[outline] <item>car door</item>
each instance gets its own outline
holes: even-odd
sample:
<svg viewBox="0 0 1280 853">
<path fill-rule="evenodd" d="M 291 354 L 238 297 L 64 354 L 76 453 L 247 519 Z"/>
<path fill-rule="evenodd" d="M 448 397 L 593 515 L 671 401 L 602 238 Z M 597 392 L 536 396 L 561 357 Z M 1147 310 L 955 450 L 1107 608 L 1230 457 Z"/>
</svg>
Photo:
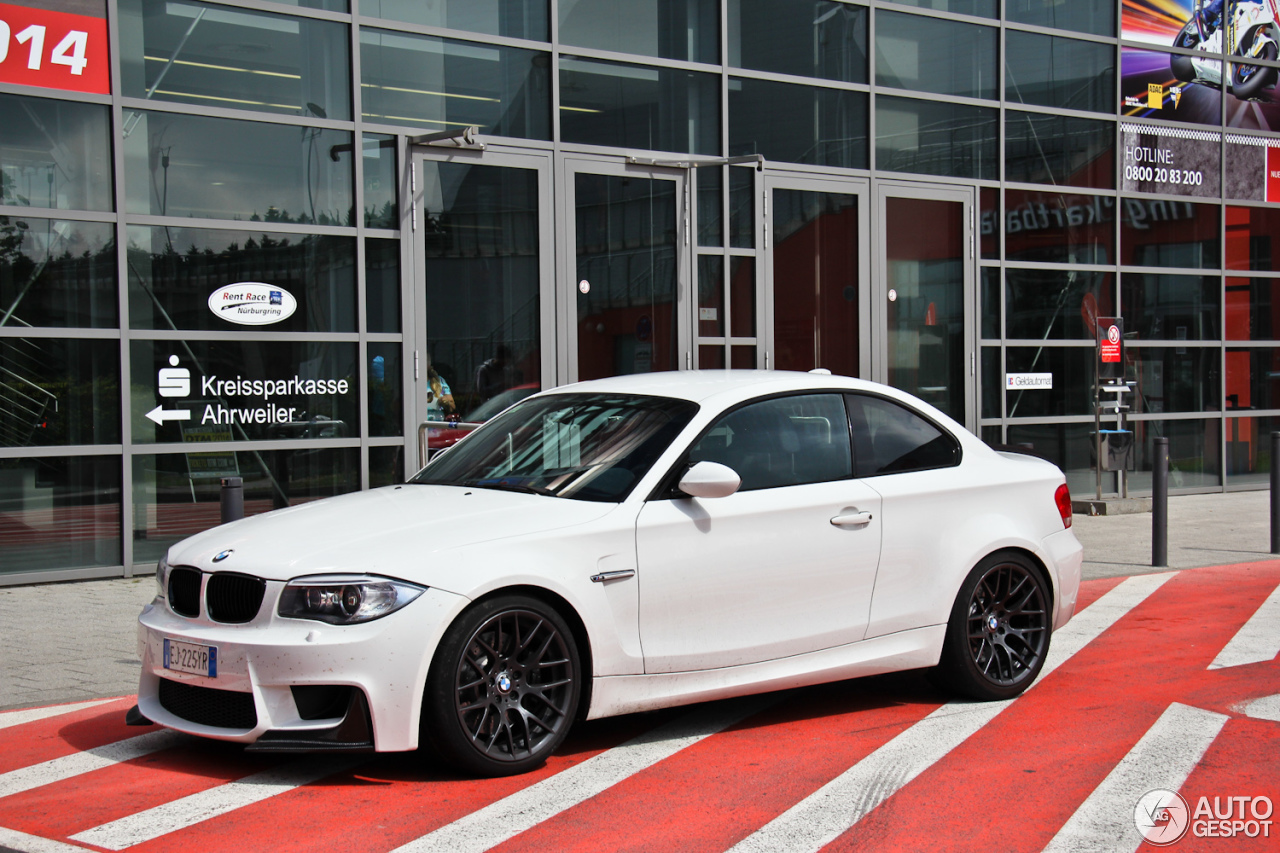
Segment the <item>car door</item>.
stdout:
<svg viewBox="0 0 1280 853">
<path fill-rule="evenodd" d="M 701 435 L 688 452 L 689 463 L 707 460 L 726 464 L 742 477 L 741 489 L 729 497 L 700 499 L 674 493 L 647 501 L 637 519 L 637 542 L 640 632 L 647 673 L 677 672 L 733 666 L 796 655 L 858 641 L 865 635 L 880 547 L 879 494 L 853 477 L 847 417 L 841 393 L 782 396 L 754 401 L 726 413 Z"/>
<path fill-rule="evenodd" d="M 945 622 L 956 586 L 942 580 L 956 573 L 943 570 L 955 561 L 958 544 L 950 534 L 959 519 L 981 512 L 991 502 L 994 493 L 977 488 L 980 483 L 960 467 L 962 449 L 953 435 L 918 412 L 892 400 L 870 394 L 850 394 L 846 396 L 855 453 L 855 473 L 881 496 L 881 559 L 872 601 L 868 638 Z"/>
</svg>

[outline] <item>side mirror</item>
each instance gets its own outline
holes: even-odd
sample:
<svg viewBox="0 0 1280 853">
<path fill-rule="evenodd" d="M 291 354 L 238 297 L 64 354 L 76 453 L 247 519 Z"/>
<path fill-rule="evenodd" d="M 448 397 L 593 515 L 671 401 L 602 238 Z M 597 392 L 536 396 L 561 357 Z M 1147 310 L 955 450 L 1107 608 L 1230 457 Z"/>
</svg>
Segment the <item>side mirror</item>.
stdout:
<svg viewBox="0 0 1280 853">
<path fill-rule="evenodd" d="M 679 481 L 678 488 L 687 495 L 702 498 L 715 498 L 726 497 L 735 493 L 741 485 L 741 479 L 737 473 L 727 466 L 716 462 L 702 461 L 692 466 Z"/>
</svg>

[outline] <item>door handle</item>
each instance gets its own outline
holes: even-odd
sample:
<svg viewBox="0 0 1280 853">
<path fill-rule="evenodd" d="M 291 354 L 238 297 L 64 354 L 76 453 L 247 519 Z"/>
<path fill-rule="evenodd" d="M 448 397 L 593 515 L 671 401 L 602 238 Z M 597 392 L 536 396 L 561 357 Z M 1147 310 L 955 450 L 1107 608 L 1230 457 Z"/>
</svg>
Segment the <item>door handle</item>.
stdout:
<svg viewBox="0 0 1280 853">
<path fill-rule="evenodd" d="M 853 512 L 835 516 L 831 518 L 830 523 L 835 526 L 852 526 L 869 524 L 873 518 L 872 512 Z"/>
<path fill-rule="evenodd" d="M 595 583 L 606 583 L 610 581 L 630 578 L 635 575 L 635 570 L 629 569 L 623 570 L 609 571 L 591 575 L 590 580 Z"/>
</svg>

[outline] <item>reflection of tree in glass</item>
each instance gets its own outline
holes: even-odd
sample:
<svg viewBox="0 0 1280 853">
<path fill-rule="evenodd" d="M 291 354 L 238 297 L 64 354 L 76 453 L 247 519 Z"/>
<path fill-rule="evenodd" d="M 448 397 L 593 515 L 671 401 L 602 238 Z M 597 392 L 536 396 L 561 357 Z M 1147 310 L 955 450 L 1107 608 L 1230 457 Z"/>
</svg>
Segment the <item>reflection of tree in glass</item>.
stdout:
<svg viewBox="0 0 1280 853">
<path fill-rule="evenodd" d="M 95 372 L 85 362 L 101 361 L 101 344 L 4 337 L 0 341 L 0 446 L 22 446 L 82 444 L 113 440 L 102 431 L 113 432 L 119 425 L 107 426 L 102 417 L 119 420 L 115 412 L 106 417 L 98 395 L 118 400 L 117 378 L 110 370 Z M 34 218 L 27 220 L 0 215 L 0 326 L 29 325 L 90 325 L 92 306 L 87 315 L 83 303 L 97 303 L 95 297 L 114 290 L 115 249 L 112 241 L 75 255 L 66 236 L 73 226 L 63 222 Z M 42 250 L 33 236 L 42 236 Z"/>
<path fill-rule="evenodd" d="M 379 207 L 366 206 L 364 215 L 366 227 L 374 227 L 397 228 L 397 210 L 395 204 L 390 201 L 386 201 Z"/>
<path fill-rule="evenodd" d="M 11 204 L 16 204 L 26 206 L 30 205 L 30 199 L 17 193 L 13 186 L 13 180 L 6 174 L 0 171 L 0 201 Z"/>
<path fill-rule="evenodd" d="M 344 220 L 341 216 L 336 213 L 321 211 L 317 212 L 314 219 L 305 212 L 295 216 L 290 214 L 287 209 L 280 209 L 273 205 L 269 205 L 264 213 L 260 214 L 255 211 L 248 219 L 252 222 L 287 223 L 343 226 L 354 227 L 353 212 L 349 211 Z"/>
<path fill-rule="evenodd" d="M 76 226 L 70 223 L 33 217 L 29 220 L 0 215 L 0 325 L 95 325 L 82 304 L 87 296 L 96 303 L 98 297 L 114 296 L 115 243 L 109 238 L 95 249 L 85 248 L 79 255 L 73 254 L 71 242 L 84 235 L 75 235 Z M 33 240 L 33 234 L 41 236 L 40 243 Z M 24 305 L 29 313 L 23 316 Z"/>
</svg>

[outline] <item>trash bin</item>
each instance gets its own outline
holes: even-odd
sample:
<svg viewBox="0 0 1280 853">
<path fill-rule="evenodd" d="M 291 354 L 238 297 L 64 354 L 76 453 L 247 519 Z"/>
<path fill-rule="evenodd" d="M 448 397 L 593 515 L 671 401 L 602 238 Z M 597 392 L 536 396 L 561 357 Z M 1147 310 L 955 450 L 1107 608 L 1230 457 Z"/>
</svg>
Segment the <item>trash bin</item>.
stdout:
<svg viewBox="0 0 1280 853">
<path fill-rule="evenodd" d="M 1134 434 L 1132 430 L 1122 430 L 1113 429 L 1098 431 L 1095 435 L 1098 440 L 1097 445 L 1100 451 L 1102 463 L 1101 469 L 1105 471 L 1129 471 L 1134 470 L 1133 450 Z"/>
</svg>

